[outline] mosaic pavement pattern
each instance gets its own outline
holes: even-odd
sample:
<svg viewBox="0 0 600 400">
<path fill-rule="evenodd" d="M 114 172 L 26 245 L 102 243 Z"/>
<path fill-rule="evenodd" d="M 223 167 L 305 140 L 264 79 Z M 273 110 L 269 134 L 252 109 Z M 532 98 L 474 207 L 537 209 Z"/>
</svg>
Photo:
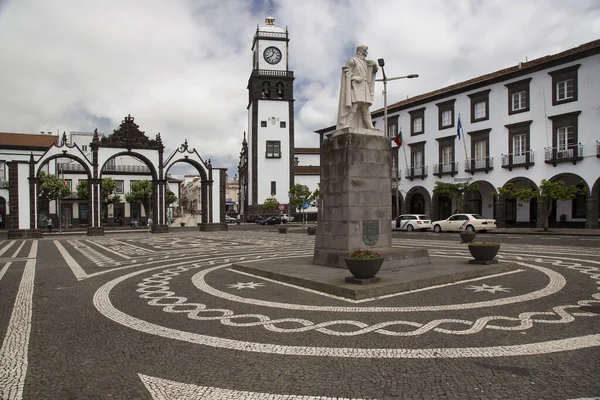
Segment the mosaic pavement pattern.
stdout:
<svg viewBox="0 0 600 400">
<path fill-rule="evenodd" d="M 501 274 L 358 301 L 337 297 L 232 270 L 231 264 L 269 260 L 280 265 L 293 258 L 313 255 L 314 236 L 255 231 L 251 232 L 189 232 L 161 235 L 114 235 L 97 238 L 80 237 L 0 242 L 0 398 L 5 399 L 414 399 L 571 399 L 600 398 L 600 248 L 503 244 L 498 258 L 518 264 L 520 269 Z M 394 239 L 394 247 L 428 247 L 431 257 L 454 262 L 470 259 L 466 245 L 416 236 L 412 239 Z"/>
</svg>

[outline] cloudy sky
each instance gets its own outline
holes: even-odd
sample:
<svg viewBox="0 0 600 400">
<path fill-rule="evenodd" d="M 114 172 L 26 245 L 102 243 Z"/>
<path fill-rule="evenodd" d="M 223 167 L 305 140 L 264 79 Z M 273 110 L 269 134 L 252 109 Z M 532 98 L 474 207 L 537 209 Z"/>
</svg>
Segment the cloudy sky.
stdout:
<svg viewBox="0 0 600 400">
<path fill-rule="evenodd" d="M 161 132 L 168 153 L 187 139 L 204 159 L 211 159 L 213 166 L 227 168 L 230 177 L 236 173 L 243 132 L 247 130 L 247 83 L 251 70 L 253 34 L 271 10 L 277 26 L 288 28 L 290 35 L 290 67 L 295 73 L 296 148 L 317 146 L 315 130 L 335 124 L 340 68 L 358 43 L 369 45 L 369 58 L 385 58 L 387 76 L 419 73 L 421 78 L 393 82 L 388 85 L 388 99 L 391 103 L 545 55 L 556 53 L 600 38 L 600 0 L 421 0 L 253 0 L 0 0 L 0 132 L 38 133 L 42 131 L 99 131 L 110 134 L 127 114 L 131 114 L 150 138 Z M 377 88 L 375 109 L 383 105 L 382 88 Z M 172 171 L 176 176 L 188 171 Z"/>
</svg>

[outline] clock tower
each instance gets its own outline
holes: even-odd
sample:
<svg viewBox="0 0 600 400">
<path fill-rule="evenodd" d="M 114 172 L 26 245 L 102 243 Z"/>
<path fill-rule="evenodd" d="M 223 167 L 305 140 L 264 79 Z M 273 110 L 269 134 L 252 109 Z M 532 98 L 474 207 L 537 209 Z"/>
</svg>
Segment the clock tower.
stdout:
<svg viewBox="0 0 600 400">
<path fill-rule="evenodd" d="M 288 192 L 294 181 L 294 121 L 293 72 L 289 70 L 288 57 L 289 36 L 287 30 L 276 27 L 274 18 L 267 17 L 264 26 L 257 29 L 253 39 L 252 48 L 253 59 L 252 70 L 248 83 L 249 101 L 248 108 L 248 118 L 247 177 L 246 214 L 263 213 L 262 205 L 266 199 L 272 196 L 281 204 L 289 204 Z"/>
</svg>

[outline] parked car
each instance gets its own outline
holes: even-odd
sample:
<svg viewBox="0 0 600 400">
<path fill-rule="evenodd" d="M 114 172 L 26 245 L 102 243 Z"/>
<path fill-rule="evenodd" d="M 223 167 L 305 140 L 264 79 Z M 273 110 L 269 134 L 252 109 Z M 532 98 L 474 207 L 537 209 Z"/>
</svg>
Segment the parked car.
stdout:
<svg viewBox="0 0 600 400">
<path fill-rule="evenodd" d="M 282 218 L 287 222 L 292 222 L 294 221 L 294 217 L 288 214 L 282 214 L 281 217 Z"/>
<path fill-rule="evenodd" d="M 226 215 L 225 218 L 225 222 L 228 223 L 236 223 L 236 218 L 234 218 L 228 215 Z"/>
<path fill-rule="evenodd" d="M 425 231 L 432 228 L 430 219 L 426 215 L 422 214 L 404 214 L 395 218 L 395 228 L 397 229 L 411 231 L 418 230 Z"/>
<path fill-rule="evenodd" d="M 484 232 L 496 229 L 496 220 L 486 218 L 478 214 L 455 214 L 446 219 L 433 222 L 432 224 L 434 232 L 449 231 L 466 231 L 473 232 L 477 231 Z"/>
<path fill-rule="evenodd" d="M 282 222 L 282 218 L 279 216 L 273 216 L 269 217 L 260 221 L 259 223 L 262 225 L 270 225 L 281 224 Z M 284 219 L 283 221 L 284 225 L 286 222 Z"/>
<path fill-rule="evenodd" d="M 259 223 L 262 219 L 263 221 L 264 217 L 260 215 L 248 215 L 246 218 L 246 222 L 249 223 Z"/>
</svg>

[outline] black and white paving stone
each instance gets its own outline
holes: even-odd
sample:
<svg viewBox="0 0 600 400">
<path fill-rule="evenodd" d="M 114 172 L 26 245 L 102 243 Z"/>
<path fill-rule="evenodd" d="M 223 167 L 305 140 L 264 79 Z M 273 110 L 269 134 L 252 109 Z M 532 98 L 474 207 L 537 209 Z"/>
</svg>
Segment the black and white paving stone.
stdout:
<svg viewBox="0 0 600 400">
<path fill-rule="evenodd" d="M 266 261 L 278 263 L 312 254 L 314 237 L 305 235 L 234 231 L 230 232 L 183 232 L 178 234 L 0 241 L 0 399 L 471 399 L 578 399 L 600 397 L 600 315 L 590 311 L 600 304 L 600 248 L 503 244 L 498 258 L 518 264 L 519 270 L 360 301 L 341 298 L 230 269 L 231 263 Z M 396 247 L 427 247 L 432 257 L 454 261 L 469 259 L 467 245 L 418 237 L 393 241 Z"/>
</svg>

